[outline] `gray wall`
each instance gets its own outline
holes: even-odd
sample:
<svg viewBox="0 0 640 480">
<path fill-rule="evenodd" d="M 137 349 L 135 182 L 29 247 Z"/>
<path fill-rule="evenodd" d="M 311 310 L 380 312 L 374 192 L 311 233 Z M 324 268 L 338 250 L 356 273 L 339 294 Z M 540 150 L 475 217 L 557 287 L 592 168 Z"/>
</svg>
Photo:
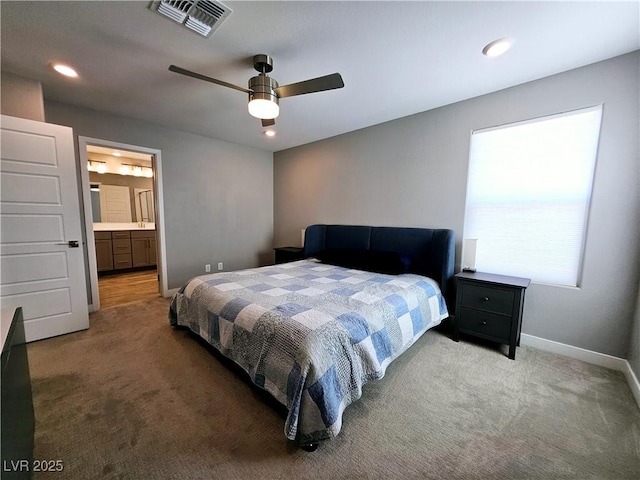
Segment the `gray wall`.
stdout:
<svg viewBox="0 0 640 480">
<path fill-rule="evenodd" d="M 640 52 L 634 53 L 473 99 L 292 149 L 279 152 L 274 155 L 274 214 L 275 244 L 300 244 L 300 229 L 312 223 L 333 223 L 443 227 L 454 229 L 458 240 L 458 264 L 463 225 L 470 134 L 472 130 L 604 103 L 603 122 L 592 199 L 581 289 L 535 284 L 528 289 L 523 325 L 524 333 L 598 352 L 625 358 L 628 352 L 639 281 L 640 196 L 638 179 L 639 83 Z"/>
<path fill-rule="evenodd" d="M 215 272 L 217 262 L 224 262 L 225 271 L 252 267 L 267 263 L 272 259 L 273 229 L 273 155 L 268 152 L 149 124 L 144 122 L 60 103 L 45 101 L 46 122 L 73 127 L 74 136 L 84 136 L 161 150 L 163 183 L 168 285 L 170 289 L 179 287 L 192 276 L 204 274 L 204 265 L 209 262 Z"/>
<path fill-rule="evenodd" d="M 2 71 L 1 76 L 1 95 L 0 102 L 2 114 L 17 117 L 39 121 L 43 122 L 45 117 L 41 82 L 17 75 L 6 71 Z"/>
<path fill-rule="evenodd" d="M 631 367 L 638 379 L 640 379 L 640 288 L 639 286 L 637 303 L 631 334 L 631 338 L 628 359 Z"/>
<path fill-rule="evenodd" d="M 628 358 L 630 365 L 636 376 L 636 378 L 640 379 L 640 284 L 638 290 L 636 308 L 631 331 L 629 353 Z M 638 140 L 640 143 L 640 134 Z M 640 182 L 640 175 L 639 180 Z"/>
</svg>

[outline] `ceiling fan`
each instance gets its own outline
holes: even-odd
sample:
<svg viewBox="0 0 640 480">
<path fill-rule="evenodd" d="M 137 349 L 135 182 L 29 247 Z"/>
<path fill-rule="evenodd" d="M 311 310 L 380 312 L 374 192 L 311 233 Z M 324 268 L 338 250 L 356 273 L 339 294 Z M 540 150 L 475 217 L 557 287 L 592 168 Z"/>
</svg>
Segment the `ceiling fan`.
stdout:
<svg viewBox="0 0 640 480">
<path fill-rule="evenodd" d="M 261 119 L 263 127 L 275 125 L 275 119 L 279 114 L 279 99 L 294 96 L 336 89 L 345 87 L 340 73 L 336 73 L 303 81 L 282 86 L 278 85 L 277 81 L 266 74 L 273 70 L 273 61 L 270 56 L 263 54 L 253 56 L 254 67 L 260 74 L 251 78 L 248 83 L 248 89 L 233 84 L 184 69 L 174 65 L 169 66 L 170 71 L 213 83 L 247 93 L 249 97 L 248 110 L 251 115 Z"/>
</svg>

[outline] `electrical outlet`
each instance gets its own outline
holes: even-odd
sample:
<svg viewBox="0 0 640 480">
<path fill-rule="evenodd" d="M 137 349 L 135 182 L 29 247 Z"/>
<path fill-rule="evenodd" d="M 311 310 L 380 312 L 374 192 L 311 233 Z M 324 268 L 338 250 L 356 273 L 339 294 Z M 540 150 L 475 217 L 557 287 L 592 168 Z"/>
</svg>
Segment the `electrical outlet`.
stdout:
<svg viewBox="0 0 640 480">
<path fill-rule="evenodd" d="M 223 270 L 223 262 L 219 262 L 218 265 L 218 270 Z"/>
<path fill-rule="evenodd" d="M 207 273 L 211 271 L 211 265 L 209 264 L 205 264 L 205 272 L 207 272 Z"/>
</svg>

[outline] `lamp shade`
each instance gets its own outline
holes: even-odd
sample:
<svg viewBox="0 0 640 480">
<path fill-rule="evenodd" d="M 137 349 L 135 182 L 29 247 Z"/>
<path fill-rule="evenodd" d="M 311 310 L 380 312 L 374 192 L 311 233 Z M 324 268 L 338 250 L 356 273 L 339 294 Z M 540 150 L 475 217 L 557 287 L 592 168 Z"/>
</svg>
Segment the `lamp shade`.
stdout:
<svg viewBox="0 0 640 480">
<path fill-rule="evenodd" d="M 462 266 L 463 270 L 472 271 L 476 271 L 476 255 L 477 245 L 478 239 L 468 238 L 463 240 L 462 262 Z"/>
</svg>

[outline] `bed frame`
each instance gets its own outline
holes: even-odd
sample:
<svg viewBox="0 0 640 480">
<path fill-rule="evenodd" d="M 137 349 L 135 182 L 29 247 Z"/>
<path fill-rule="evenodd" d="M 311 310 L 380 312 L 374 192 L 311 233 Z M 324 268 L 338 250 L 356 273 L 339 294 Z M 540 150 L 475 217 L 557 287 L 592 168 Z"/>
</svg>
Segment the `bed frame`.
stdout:
<svg viewBox="0 0 640 480">
<path fill-rule="evenodd" d="M 429 277 L 437 281 L 443 294 L 447 295 L 447 289 L 452 290 L 451 285 L 454 269 L 455 247 L 455 235 L 452 229 L 411 228 L 405 227 L 380 227 L 368 226 L 316 224 L 308 227 L 305 232 L 304 258 L 308 258 L 325 249 L 331 249 L 340 248 L 391 251 L 410 257 L 411 261 L 411 272 Z"/>
</svg>

